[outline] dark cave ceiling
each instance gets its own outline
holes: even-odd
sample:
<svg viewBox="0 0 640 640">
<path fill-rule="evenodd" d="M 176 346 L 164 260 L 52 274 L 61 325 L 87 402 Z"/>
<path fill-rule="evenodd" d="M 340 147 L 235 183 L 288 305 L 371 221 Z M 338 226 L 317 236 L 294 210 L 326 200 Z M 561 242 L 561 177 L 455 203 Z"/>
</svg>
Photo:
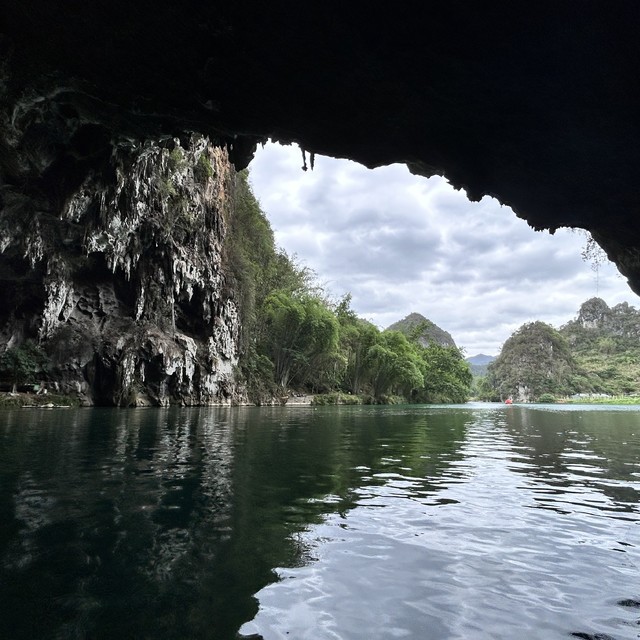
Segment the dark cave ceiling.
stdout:
<svg viewBox="0 0 640 640">
<path fill-rule="evenodd" d="M 87 171 L 96 170 L 119 141 L 177 135 L 198 130 L 227 145 L 238 168 L 248 165 L 256 144 L 269 138 L 296 143 L 309 152 L 352 159 L 372 167 L 400 161 L 422 176 L 441 174 L 475 200 L 488 193 L 509 205 L 537 230 L 569 226 L 587 228 L 640 293 L 640 82 L 640 4 L 634 0 L 603 1 L 505 2 L 460 1 L 432 2 L 223 2 L 150 0 L 98 2 L 23 0 L 5 5 L 0 40 L 3 67 L 0 166 L 3 190 L 29 197 L 54 188 L 58 198 L 74 189 Z"/>
</svg>

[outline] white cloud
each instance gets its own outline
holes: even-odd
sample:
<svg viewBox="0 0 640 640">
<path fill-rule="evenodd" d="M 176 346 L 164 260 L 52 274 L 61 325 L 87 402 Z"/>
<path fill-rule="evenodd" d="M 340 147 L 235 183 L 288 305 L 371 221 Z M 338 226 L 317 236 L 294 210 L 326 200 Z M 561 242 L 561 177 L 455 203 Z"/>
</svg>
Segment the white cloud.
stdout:
<svg viewBox="0 0 640 640">
<path fill-rule="evenodd" d="M 509 335 L 525 322 L 542 320 L 557 327 L 576 316 L 580 303 L 598 294 L 611 306 L 624 300 L 638 307 L 638 299 L 612 264 L 601 267 L 597 276 L 579 255 L 586 241 L 583 235 L 560 229 L 554 236 L 534 231 L 509 208 L 486 196 L 478 203 L 469 202 L 463 192 L 454 190 L 443 177 L 414 177 L 404 166 L 396 165 L 371 170 L 349 161 L 317 157 L 314 171 L 302 172 L 300 149 L 270 144 L 259 150 L 250 168 L 252 186 L 274 229 L 277 244 L 316 271 L 318 277 L 335 297 L 351 291 L 354 311 L 383 328 L 416 310 L 452 334 L 457 344 L 471 354 L 482 352 L 495 355 Z"/>
</svg>

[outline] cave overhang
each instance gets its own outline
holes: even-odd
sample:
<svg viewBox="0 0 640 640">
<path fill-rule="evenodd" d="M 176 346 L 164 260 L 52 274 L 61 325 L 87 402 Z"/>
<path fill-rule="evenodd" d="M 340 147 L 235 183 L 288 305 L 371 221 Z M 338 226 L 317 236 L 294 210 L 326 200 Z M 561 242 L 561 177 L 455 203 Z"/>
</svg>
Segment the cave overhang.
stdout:
<svg viewBox="0 0 640 640">
<path fill-rule="evenodd" d="M 54 208 L 81 184 L 87 173 L 103 170 L 114 147 L 147 139 L 172 138 L 196 130 L 227 146 L 237 168 L 248 165 L 257 144 L 268 139 L 298 144 L 308 152 L 352 159 L 370 167 L 402 162 L 418 175 L 443 175 L 475 201 L 488 194 L 510 206 L 535 229 L 578 227 L 588 230 L 640 293 L 640 183 L 637 178 L 640 156 L 639 5 L 635 0 L 525 3 L 472 1 L 389 3 L 274 3 L 186 1 L 85 3 L 24 0 L 5 6 L 0 46 L 3 62 L 1 69 L 0 160 L 3 208 L 21 201 Z"/>
</svg>

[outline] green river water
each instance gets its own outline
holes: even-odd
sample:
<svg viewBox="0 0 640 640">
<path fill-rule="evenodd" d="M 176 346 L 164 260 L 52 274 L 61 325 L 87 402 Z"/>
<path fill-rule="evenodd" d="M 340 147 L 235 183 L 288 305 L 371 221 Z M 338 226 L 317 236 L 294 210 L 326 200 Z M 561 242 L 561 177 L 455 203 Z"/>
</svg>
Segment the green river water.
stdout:
<svg viewBox="0 0 640 640">
<path fill-rule="evenodd" d="M 373 639 L 470 640 L 575 638 L 628 640 L 640 638 L 640 412 L 636 407 L 520 406 L 472 404 L 451 407 L 434 406 L 150 409 L 6 410 L 0 413 L 0 639 L 217 639 L 252 638 L 300 640 Z"/>
</svg>

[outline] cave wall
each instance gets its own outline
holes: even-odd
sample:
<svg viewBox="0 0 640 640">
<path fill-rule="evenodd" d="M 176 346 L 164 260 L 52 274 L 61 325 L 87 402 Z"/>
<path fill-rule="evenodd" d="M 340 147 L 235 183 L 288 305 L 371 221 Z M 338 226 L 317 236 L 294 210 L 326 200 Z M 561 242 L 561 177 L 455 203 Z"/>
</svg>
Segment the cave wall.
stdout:
<svg viewBox="0 0 640 640">
<path fill-rule="evenodd" d="M 131 405 L 204 404 L 237 402 L 242 399 L 234 377 L 240 320 L 228 278 L 223 252 L 228 216 L 233 214 L 229 195 L 235 174 L 226 151 L 198 134 L 159 142 L 131 143 L 116 145 L 99 170 L 89 171 L 64 201 L 44 190 L 38 203 L 17 199 L 5 208 L 0 219 L 0 275 L 3 281 L 0 303 L 0 347 L 18 346 L 27 338 L 43 346 L 50 360 L 49 371 L 50 386 L 65 393 L 78 394 L 86 404 L 127 406 Z"/>
</svg>

